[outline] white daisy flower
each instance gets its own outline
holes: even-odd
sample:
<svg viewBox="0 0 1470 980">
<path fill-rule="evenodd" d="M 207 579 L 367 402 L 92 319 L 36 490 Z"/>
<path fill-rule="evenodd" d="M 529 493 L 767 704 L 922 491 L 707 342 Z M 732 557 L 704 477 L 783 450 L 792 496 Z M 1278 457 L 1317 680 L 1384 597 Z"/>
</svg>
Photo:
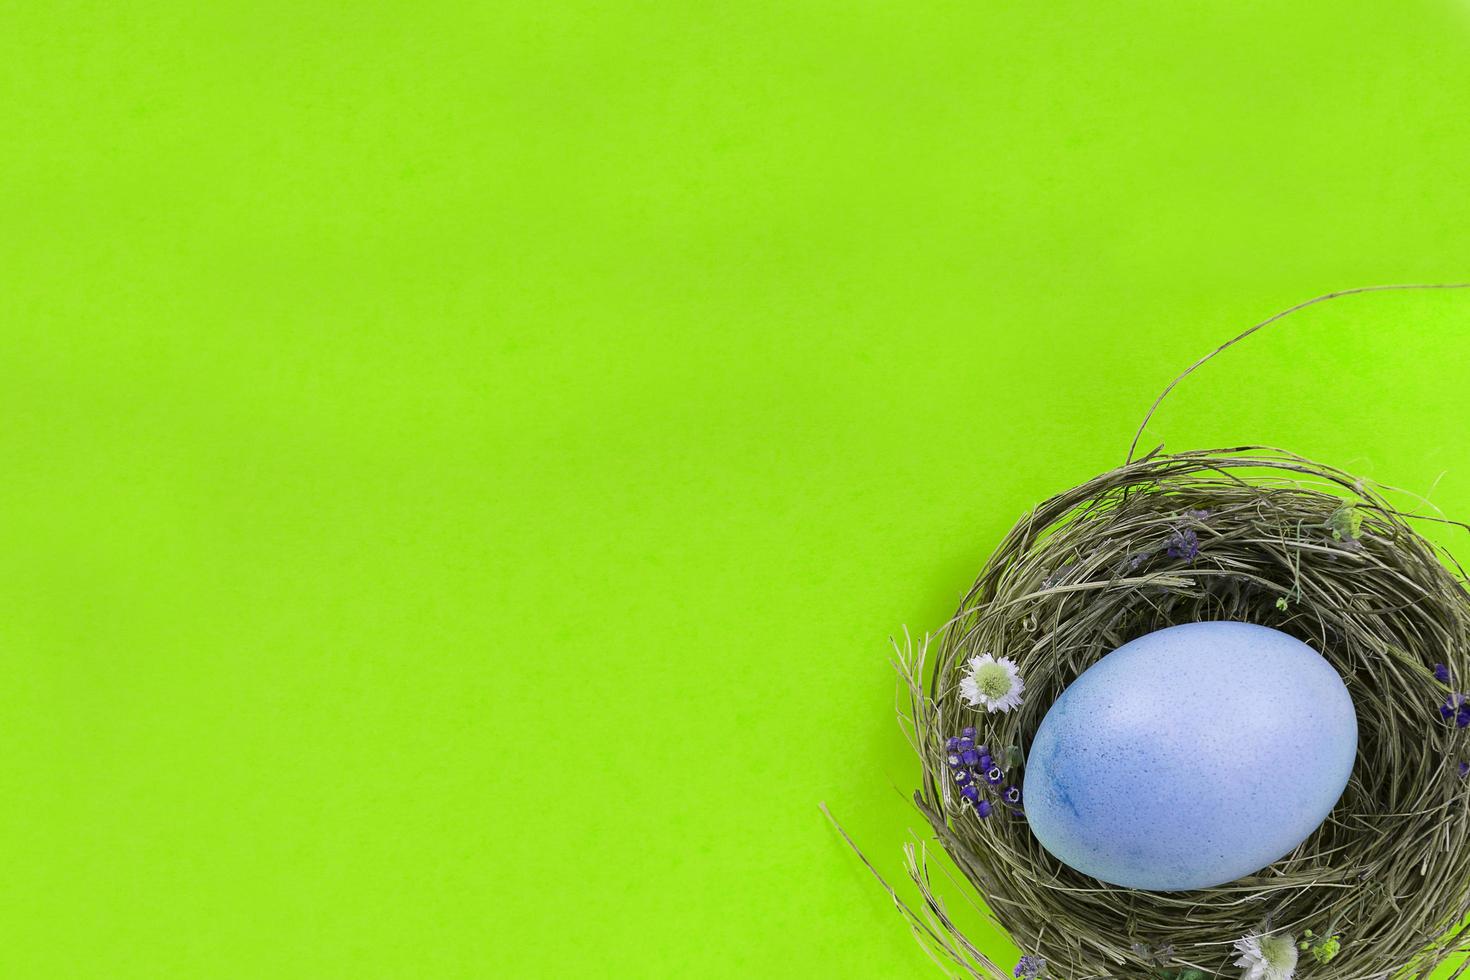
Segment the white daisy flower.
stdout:
<svg viewBox="0 0 1470 980">
<path fill-rule="evenodd" d="M 1242 968 L 1242 980 L 1291 980 L 1298 962 L 1298 950 L 1294 937 L 1289 934 L 1265 934 L 1254 932 L 1235 942 L 1234 948 L 1239 957 L 1234 963 Z"/>
<path fill-rule="evenodd" d="M 969 659 L 970 673 L 959 681 L 961 694 L 971 706 L 982 706 L 989 712 L 999 711 L 1005 712 L 1021 705 L 1024 683 L 1013 661 L 1006 657 L 996 658 L 989 653 Z"/>
</svg>

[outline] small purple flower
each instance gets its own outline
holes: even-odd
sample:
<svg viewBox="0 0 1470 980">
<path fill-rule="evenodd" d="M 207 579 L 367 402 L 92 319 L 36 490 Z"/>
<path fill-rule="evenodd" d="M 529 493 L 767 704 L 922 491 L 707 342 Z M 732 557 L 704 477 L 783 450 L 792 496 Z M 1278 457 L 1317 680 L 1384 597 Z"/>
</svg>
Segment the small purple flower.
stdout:
<svg viewBox="0 0 1470 980">
<path fill-rule="evenodd" d="M 962 787 L 959 794 L 966 800 L 973 804 L 979 800 L 980 792 L 979 787 L 971 783 Z"/>
<path fill-rule="evenodd" d="M 992 809 L 991 804 L 987 801 L 982 799 L 975 803 L 975 808 L 977 816 L 981 818 L 987 818 L 990 814 Z"/>
<path fill-rule="evenodd" d="M 991 785 L 997 785 L 1004 779 L 1004 772 L 997 766 L 993 766 L 985 772 L 984 777 L 987 783 Z"/>
<path fill-rule="evenodd" d="M 1170 558 L 1193 561 L 1199 553 L 1199 547 L 1198 536 L 1193 529 L 1185 528 L 1174 531 L 1168 542 L 1167 553 Z"/>
<path fill-rule="evenodd" d="M 1022 791 L 1020 787 L 1014 786 L 1009 786 L 1003 792 L 1003 798 L 1006 803 L 1014 806 L 1021 803 L 1022 795 Z"/>
<path fill-rule="evenodd" d="M 1463 728 L 1470 727 L 1470 702 L 1462 702 L 1459 707 L 1456 713 L 1455 721 L 1457 728 Z"/>
<path fill-rule="evenodd" d="M 1434 676 L 1436 680 L 1442 683 L 1449 683 L 1450 679 L 1450 673 L 1446 664 L 1438 663 L 1434 667 Z"/>
<path fill-rule="evenodd" d="M 1037 980 L 1042 977 L 1045 969 L 1045 960 L 1039 957 L 1024 954 L 1020 959 L 1013 972 L 1013 976 L 1019 980 Z"/>
<path fill-rule="evenodd" d="M 972 740 L 976 737 L 977 733 L 975 727 L 964 727 L 961 732 L 961 737 L 968 738 Z"/>
<path fill-rule="evenodd" d="M 958 741 L 956 748 L 961 752 L 974 748 L 974 743 L 973 738 L 967 737 L 961 737 Z"/>
<path fill-rule="evenodd" d="M 956 753 L 952 753 L 947 756 L 948 765 L 952 768 L 957 768 L 961 766 L 963 761 L 962 756 Z"/>
<path fill-rule="evenodd" d="M 1439 712 L 1442 718 L 1448 721 L 1455 716 L 1457 710 L 1461 708 L 1467 704 L 1467 699 L 1465 694 L 1454 692 L 1447 696 L 1446 700 L 1439 706 Z"/>
<path fill-rule="evenodd" d="M 1185 511 L 1185 516 L 1193 520 L 1201 522 L 1207 521 L 1211 515 L 1211 511 L 1207 509 L 1191 509 Z"/>
<path fill-rule="evenodd" d="M 981 753 L 977 762 L 976 767 L 983 771 L 991 768 L 993 764 L 993 758 L 987 753 Z"/>
<path fill-rule="evenodd" d="M 962 762 L 968 766 L 975 766 L 979 764 L 981 757 L 977 751 L 973 749 L 963 750 L 959 757 Z"/>
<path fill-rule="evenodd" d="M 1458 764 L 1457 770 L 1459 775 L 1462 779 L 1469 775 L 1470 775 L 1470 762 L 1461 761 Z"/>
<path fill-rule="evenodd" d="M 962 768 L 956 770 L 953 774 L 953 778 L 956 784 L 963 786 L 972 782 L 972 774 L 967 770 Z"/>
<path fill-rule="evenodd" d="M 959 743 L 959 737 L 950 737 L 946 743 L 946 750 L 951 753 L 958 752 L 960 748 Z"/>
</svg>

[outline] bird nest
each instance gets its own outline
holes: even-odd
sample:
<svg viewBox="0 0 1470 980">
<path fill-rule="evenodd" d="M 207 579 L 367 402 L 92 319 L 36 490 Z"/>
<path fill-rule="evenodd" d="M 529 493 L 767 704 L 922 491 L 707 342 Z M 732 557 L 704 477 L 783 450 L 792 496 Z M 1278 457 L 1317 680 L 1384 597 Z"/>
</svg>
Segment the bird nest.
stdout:
<svg viewBox="0 0 1470 980">
<path fill-rule="evenodd" d="M 1441 964 L 1458 964 L 1470 941 L 1462 924 L 1470 910 L 1470 782 L 1464 777 L 1470 708 L 1458 713 L 1454 682 L 1470 677 L 1470 606 L 1459 565 L 1415 530 L 1416 523 L 1443 519 L 1402 512 L 1381 491 L 1338 470 L 1273 450 L 1250 448 L 1148 456 L 1052 497 L 1023 518 L 989 559 L 952 621 L 899 658 L 912 699 L 904 722 L 923 765 L 916 802 L 959 872 L 982 895 L 989 915 L 1027 955 L 1013 974 L 1066 979 L 1239 977 L 1234 944 L 1252 932 L 1291 937 L 1302 949 L 1295 976 L 1339 980 L 1427 977 Z M 1251 876 L 1210 889 L 1158 893 L 1106 885 L 1063 864 L 1040 846 L 1018 805 L 997 801 L 986 818 L 955 786 L 951 739 L 974 727 L 1010 783 L 1019 786 L 1027 748 L 1049 706 L 1086 668 L 1126 642 L 1166 626 L 1212 620 L 1258 623 L 1295 636 L 1322 653 L 1343 678 L 1357 710 L 1360 742 L 1350 782 L 1329 818 L 1290 854 Z M 917 908 L 899 902 L 923 942 L 953 972 L 988 980 L 1013 976 L 964 936 L 933 887 L 922 844 L 909 849 L 909 870 L 924 899 Z M 1024 679 L 1025 699 L 1014 711 L 987 713 L 960 695 L 967 660 L 986 653 L 1011 658 Z"/>
</svg>

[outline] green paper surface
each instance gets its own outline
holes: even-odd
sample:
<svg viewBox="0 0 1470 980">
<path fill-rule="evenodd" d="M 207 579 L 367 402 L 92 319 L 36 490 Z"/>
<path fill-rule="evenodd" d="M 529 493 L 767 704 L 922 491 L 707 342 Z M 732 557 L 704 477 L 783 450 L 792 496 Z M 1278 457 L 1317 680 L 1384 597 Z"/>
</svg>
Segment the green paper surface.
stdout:
<svg viewBox="0 0 1470 980">
<path fill-rule="evenodd" d="M 218 6 L 140 1 L 10 4 L 0 14 L 0 823 L 0 975 L 19 977 L 484 977 L 919 978 L 937 976 L 883 895 L 817 809 L 824 800 L 885 874 L 899 876 L 916 770 L 896 724 L 888 635 L 942 623 L 999 537 L 1033 502 L 1118 463 L 1149 401 L 1190 362 L 1261 317 L 1321 292 L 1373 282 L 1470 280 L 1470 6 L 1463 2 L 834 2 L 264 3 Z M 1470 292 L 1355 296 L 1284 321 L 1203 369 L 1164 404 L 1144 446 L 1279 445 L 1425 495 L 1450 515 L 1470 516 L 1465 419 Z M 983 929 L 977 936 L 1009 966 L 1015 952 Z"/>
</svg>

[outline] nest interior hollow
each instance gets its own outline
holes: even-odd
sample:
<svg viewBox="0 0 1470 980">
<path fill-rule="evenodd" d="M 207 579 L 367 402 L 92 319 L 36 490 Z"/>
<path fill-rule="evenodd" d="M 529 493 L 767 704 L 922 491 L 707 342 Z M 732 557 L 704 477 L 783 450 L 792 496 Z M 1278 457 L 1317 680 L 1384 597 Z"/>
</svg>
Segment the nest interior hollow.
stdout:
<svg viewBox="0 0 1470 980">
<path fill-rule="evenodd" d="M 980 891 L 992 916 L 1024 951 L 1047 959 L 1049 976 L 1070 979 L 1240 975 L 1230 964 L 1233 942 L 1268 921 L 1272 929 L 1340 934 L 1341 952 L 1324 964 L 1304 954 L 1296 976 L 1359 980 L 1384 977 L 1425 977 L 1468 947 L 1460 924 L 1470 912 L 1470 787 L 1456 769 L 1467 753 L 1466 734 L 1438 713 L 1453 687 L 1435 680 L 1433 664 L 1446 663 L 1454 680 L 1470 678 L 1470 605 L 1460 568 L 1413 527 L 1422 517 L 1393 507 L 1383 492 L 1331 467 L 1272 450 L 1239 449 L 1147 456 L 1041 503 L 1012 530 L 986 564 L 957 613 L 908 672 L 913 698 L 913 733 L 924 770 L 917 802 L 961 873 Z M 1207 620 L 1251 621 L 1295 635 L 1323 654 L 1345 680 L 1359 717 L 1359 747 L 1350 783 L 1327 821 L 1292 853 L 1252 876 L 1219 887 L 1185 892 L 1148 892 L 1106 885 L 1062 864 L 1042 848 L 1021 817 L 979 818 L 952 793 L 944 742 L 966 725 L 978 727 L 982 742 L 1025 749 L 1049 706 L 1085 668 L 1131 639 L 1168 626 Z M 957 688 L 969 658 L 986 652 L 1011 657 L 1026 680 L 1026 701 L 1012 712 L 988 714 L 965 703 Z M 921 868 L 915 876 L 940 919 L 928 938 L 976 978 L 1010 976 L 956 932 L 934 901 Z"/>
</svg>

